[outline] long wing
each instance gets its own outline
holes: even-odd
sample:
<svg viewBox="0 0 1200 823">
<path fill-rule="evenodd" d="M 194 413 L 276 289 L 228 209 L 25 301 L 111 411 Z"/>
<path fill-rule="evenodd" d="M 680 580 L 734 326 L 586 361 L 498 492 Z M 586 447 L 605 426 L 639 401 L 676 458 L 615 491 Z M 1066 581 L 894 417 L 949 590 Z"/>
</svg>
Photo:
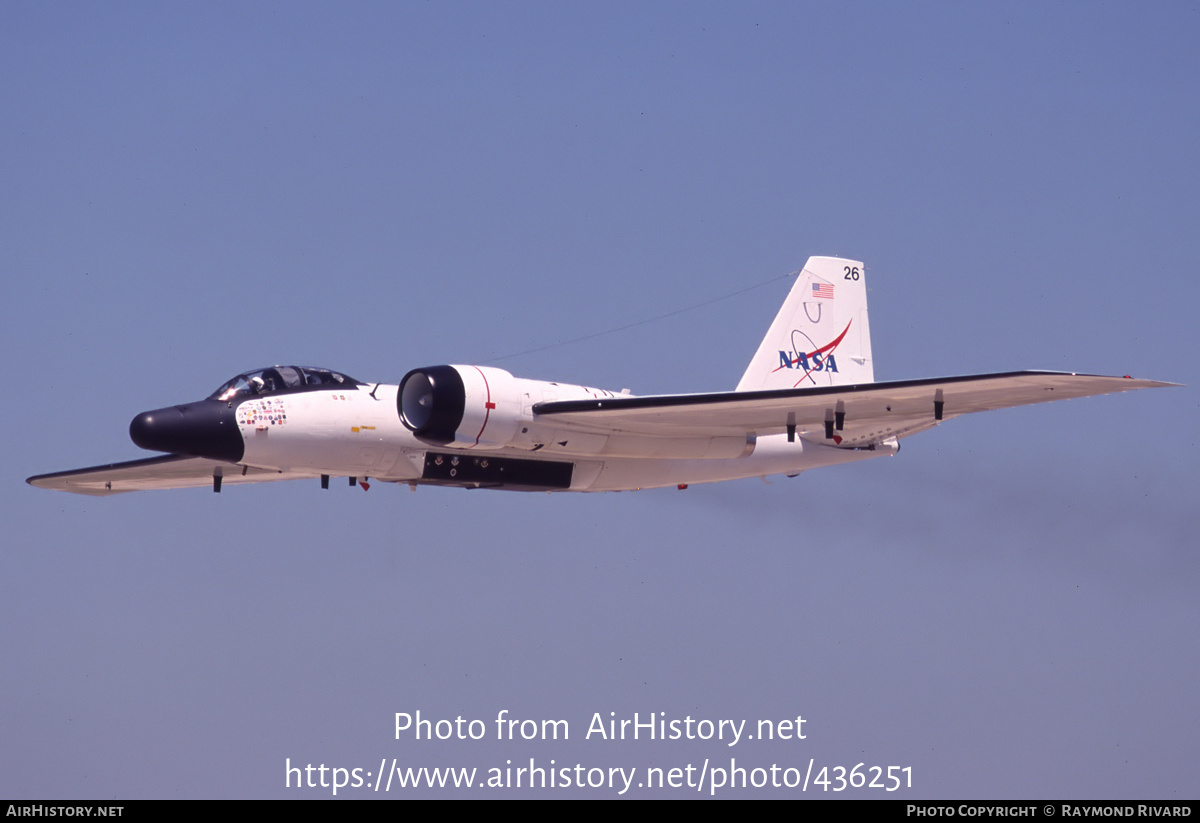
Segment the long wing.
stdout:
<svg viewBox="0 0 1200 823">
<path fill-rule="evenodd" d="M 1045 402 L 1146 388 L 1171 386 L 1175 384 L 1129 378 L 1035 371 L 1018 372 L 801 389 L 681 395 L 639 396 L 539 403 L 532 409 L 540 417 L 552 418 L 554 425 L 597 434 L 616 432 L 654 436 L 727 436 L 741 433 L 762 435 L 783 433 L 793 426 L 796 434 L 807 439 L 845 447 L 865 446 L 918 432 L 957 415 Z"/>
<path fill-rule="evenodd" d="M 97 496 L 103 496 L 132 491 L 210 486 L 214 485 L 214 475 L 221 476 L 221 485 L 315 477 L 315 474 L 294 471 L 284 472 L 246 467 L 202 458 L 177 455 L 164 456 L 34 476 L 27 479 L 28 483 L 37 487 Z"/>
</svg>

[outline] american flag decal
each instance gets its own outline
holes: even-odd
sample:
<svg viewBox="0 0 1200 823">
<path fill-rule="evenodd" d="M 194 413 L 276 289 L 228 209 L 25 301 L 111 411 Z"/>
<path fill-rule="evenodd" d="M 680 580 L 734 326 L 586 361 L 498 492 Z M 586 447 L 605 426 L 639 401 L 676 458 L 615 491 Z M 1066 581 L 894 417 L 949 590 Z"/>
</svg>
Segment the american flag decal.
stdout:
<svg viewBox="0 0 1200 823">
<path fill-rule="evenodd" d="M 833 290 L 833 285 L 827 282 L 817 281 L 812 283 L 812 296 L 818 298 L 833 299 L 834 295 Z"/>
</svg>

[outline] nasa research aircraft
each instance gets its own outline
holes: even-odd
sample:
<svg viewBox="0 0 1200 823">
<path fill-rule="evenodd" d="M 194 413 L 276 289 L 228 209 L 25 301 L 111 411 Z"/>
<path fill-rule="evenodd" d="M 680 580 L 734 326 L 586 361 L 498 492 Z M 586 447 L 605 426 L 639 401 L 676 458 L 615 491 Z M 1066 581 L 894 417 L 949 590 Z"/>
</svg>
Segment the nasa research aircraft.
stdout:
<svg viewBox="0 0 1200 823">
<path fill-rule="evenodd" d="M 1031 371 L 875 383 L 862 262 L 817 256 L 807 261 L 734 392 L 638 396 L 573 385 L 524 379 L 490 366 L 442 365 L 411 369 L 397 385 L 364 382 L 323 368 L 276 366 L 237 375 L 203 400 L 137 414 L 129 428 L 134 444 L 164 456 L 30 477 L 33 486 L 91 495 L 203 486 L 317 477 L 326 489 L 331 476 L 387 482 L 530 491 L 612 491 L 686 485 L 779 474 L 793 476 L 805 470 L 897 453 L 901 439 L 965 413 L 1174 384 L 1128 378 Z"/>
</svg>

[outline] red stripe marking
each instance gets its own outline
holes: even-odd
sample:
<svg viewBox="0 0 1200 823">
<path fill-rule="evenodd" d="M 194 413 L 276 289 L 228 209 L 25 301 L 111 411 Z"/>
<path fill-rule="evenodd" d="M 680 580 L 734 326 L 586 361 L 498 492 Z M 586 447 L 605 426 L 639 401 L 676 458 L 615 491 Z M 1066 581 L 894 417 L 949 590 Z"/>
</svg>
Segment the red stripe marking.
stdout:
<svg viewBox="0 0 1200 823">
<path fill-rule="evenodd" d="M 487 426 L 490 416 L 490 410 L 495 409 L 495 404 L 491 402 L 490 393 L 490 388 L 486 376 L 478 366 L 473 366 L 479 373 L 484 382 L 487 395 L 487 399 L 485 403 L 485 418 L 483 424 L 476 437 L 474 445 L 478 445 L 482 435 Z"/>
</svg>

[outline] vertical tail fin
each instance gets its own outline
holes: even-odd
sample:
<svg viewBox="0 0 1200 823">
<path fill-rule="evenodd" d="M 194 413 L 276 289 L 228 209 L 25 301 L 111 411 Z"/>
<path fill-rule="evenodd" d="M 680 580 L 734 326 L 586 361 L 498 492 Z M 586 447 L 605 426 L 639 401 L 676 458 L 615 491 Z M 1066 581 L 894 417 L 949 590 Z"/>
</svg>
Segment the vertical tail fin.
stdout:
<svg viewBox="0 0 1200 823">
<path fill-rule="evenodd" d="M 868 318 L 864 267 L 862 262 L 829 257 L 811 257 L 797 276 L 797 280 L 737 386 L 736 391 L 747 391 L 870 383 L 874 381 Z"/>
</svg>

